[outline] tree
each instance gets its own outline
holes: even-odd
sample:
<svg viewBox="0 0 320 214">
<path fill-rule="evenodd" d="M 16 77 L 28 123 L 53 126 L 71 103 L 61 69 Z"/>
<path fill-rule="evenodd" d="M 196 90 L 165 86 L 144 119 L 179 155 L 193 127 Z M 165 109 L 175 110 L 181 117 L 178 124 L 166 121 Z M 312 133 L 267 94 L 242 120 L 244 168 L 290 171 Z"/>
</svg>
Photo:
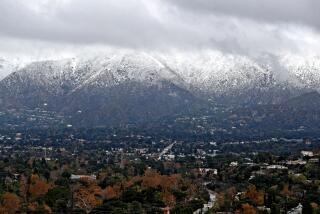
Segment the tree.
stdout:
<svg viewBox="0 0 320 214">
<path fill-rule="evenodd" d="M 237 192 L 235 187 L 232 187 L 228 188 L 226 192 L 226 196 L 230 199 L 228 200 L 233 200 L 236 195 Z"/>
<path fill-rule="evenodd" d="M 282 192 L 281 190 L 280 194 L 285 197 L 290 197 L 288 196 L 292 195 L 292 193 L 289 189 L 289 185 L 287 184 L 286 183 L 283 187 Z"/>
<path fill-rule="evenodd" d="M 217 197 L 217 205 L 219 209 L 223 208 L 225 203 L 225 193 L 222 192 L 218 194 Z"/>
<path fill-rule="evenodd" d="M 1 200 L 0 213 L 13 214 L 17 212 L 19 210 L 20 206 L 20 198 L 16 195 L 12 193 L 6 192 L 6 194 L 5 192 L 1 198 Z"/>
<path fill-rule="evenodd" d="M 172 194 L 168 191 L 164 191 L 164 193 L 163 191 L 161 195 L 162 201 L 167 205 L 165 206 L 174 207 L 176 203 L 176 199 L 173 194 Z"/>
<path fill-rule="evenodd" d="M 190 182 L 191 183 L 187 184 L 189 188 L 188 188 L 187 192 L 188 192 L 189 199 L 190 197 L 191 199 L 197 197 L 198 193 L 198 189 L 196 185 L 195 184 Z"/>
<path fill-rule="evenodd" d="M 101 197 L 102 193 L 101 188 L 98 186 L 93 182 L 89 182 L 85 185 L 83 185 L 74 190 L 74 198 L 75 206 L 78 208 L 86 210 L 88 212 L 89 212 L 95 207 L 102 204 L 102 200 L 98 199 Z"/>
<path fill-rule="evenodd" d="M 154 188 L 158 187 L 161 183 L 161 175 L 157 172 L 153 170 L 149 169 L 147 171 L 146 169 L 144 176 L 142 178 L 142 184 L 143 186 L 148 188 L 149 187 Z"/>
<path fill-rule="evenodd" d="M 246 204 L 242 204 L 242 206 L 243 214 L 256 214 L 256 212 L 255 208 L 247 203 Z"/>
<path fill-rule="evenodd" d="M 70 197 L 70 193 L 68 189 L 66 187 L 62 187 L 56 186 L 48 191 L 45 196 L 44 199 L 44 200 L 48 206 L 49 206 L 57 211 L 59 211 L 66 210 L 67 204 Z"/>
<path fill-rule="evenodd" d="M 23 198 L 23 202 L 26 203 L 27 201 L 28 187 L 28 183 L 26 177 L 23 175 L 21 175 L 19 182 L 19 193 L 22 198 Z"/>
<path fill-rule="evenodd" d="M 259 205 L 263 205 L 264 203 L 264 193 L 260 191 L 257 191 L 256 186 L 252 185 L 250 185 L 246 193 L 245 194 L 246 197 L 252 200 L 255 204 Z"/>
<path fill-rule="evenodd" d="M 50 183 L 49 185 L 45 180 L 41 179 L 38 175 L 33 175 L 35 174 L 31 175 L 30 183 L 29 192 L 30 193 L 32 198 L 35 199 L 41 196 L 44 196 L 48 191 L 50 187 Z"/>
<path fill-rule="evenodd" d="M 108 186 L 104 191 L 105 197 L 107 199 L 111 199 L 117 197 L 117 193 L 116 192 L 112 186 Z"/>
<path fill-rule="evenodd" d="M 28 208 L 29 213 L 31 211 L 33 213 L 51 213 L 52 211 L 51 209 L 48 205 L 44 204 L 40 204 L 37 202 L 31 202 L 33 203 L 29 203 Z"/>
<path fill-rule="evenodd" d="M 313 212 L 312 210 L 312 214 L 320 214 L 320 209 L 318 204 L 313 202 L 309 205 L 311 205 Z"/>
<path fill-rule="evenodd" d="M 168 190 L 176 188 L 178 186 L 178 182 L 181 176 L 177 174 L 173 175 L 167 176 L 162 176 L 161 179 L 161 187 L 166 190 Z"/>
<path fill-rule="evenodd" d="M 128 213 L 137 214 L 145 213 L 143 209 L 141 204 L 135 201 L 133 202 L 132 203 L 128 205 Z"/>
</svg>

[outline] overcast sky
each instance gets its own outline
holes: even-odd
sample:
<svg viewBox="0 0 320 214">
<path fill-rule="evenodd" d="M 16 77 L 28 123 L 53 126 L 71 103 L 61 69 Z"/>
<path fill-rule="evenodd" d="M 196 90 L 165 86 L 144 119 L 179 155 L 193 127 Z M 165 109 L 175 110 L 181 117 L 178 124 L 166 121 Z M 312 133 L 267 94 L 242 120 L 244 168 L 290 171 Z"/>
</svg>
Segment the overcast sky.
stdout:
<svg viewBox="0 0 320 214">
<path fill-rule="evenodd" d="M 0 0 L 0 56 L 30 56 L 38 58 L 46 56 L 57 56 L 62 57 L 83 51 L 103 49 L 111 47 L 147 50 L 166 51 L 178 50 L 183 51 L 197 51 L 205 49 L 211 49 L 229 53 L 254 55 L 262 53 L 280 54 L 291 53 L 305 55 L 320 55 L 320 0 L 314 0 L 26 0 Z"/>
</svg>

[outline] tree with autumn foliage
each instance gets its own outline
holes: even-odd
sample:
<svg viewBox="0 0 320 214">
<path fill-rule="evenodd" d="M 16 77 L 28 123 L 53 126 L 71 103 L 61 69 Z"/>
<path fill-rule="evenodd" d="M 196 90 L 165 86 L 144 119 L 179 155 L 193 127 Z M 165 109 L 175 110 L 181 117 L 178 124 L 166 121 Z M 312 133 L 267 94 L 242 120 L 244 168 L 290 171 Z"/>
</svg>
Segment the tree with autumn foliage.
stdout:
<svg viewBox="0 0 320 214">
<path fill-rule="evenodd" d="M 178 187 L 179 179 L 180 181 L 181 177 L 179 174 L 172 174 L 174 175 L 166 176 L 162 176 L 160 184 L 161 187 L 166 190 L 175 189 Z"/>
<path fill-rule="evenodd" d="M 161 175 L 157 172 L 156 171 L 151 169 L 147 169 L 145 172 L 144 176 L 142 178 L 142 186 L 144 187 L 151 188 L 155 188 L 159 186 L 160 186 L 161 182 Z"/>
<path fill-rule="evenodd" d="M 279 193 L 284 197 L 288 197 L 292 195 L 292 193 L 289 189 L 289 185 L 287 184 L 286 183 L 283 187 L 282 191 Z"/>
<path fill-rule="evenodd" d="M 142 178 L 142 185 L 143 187 L 152 188 L 160 187 L 164 190 L 168 190 L 172 189 L 177 188 L 179 180 L 181 179 L 181 176 L 179 174 L 175 174 L 167 176 L 168 175 L 162 175 L 156 171 L 154 170 L 153 170 L 150 169 L 146 170 L 144 175 Z"/>
<path fill-rule="evenodd" d="M 0 213 L 7 214 L 13 214 L 19 211 L 21 203 L 20 198 L 16 195 L 12 193 L 7 192 L 3 194 L 1 198 L 0 211 Z"/>
<path fill-rule="evenodd" d="M 245 194 L 245 197 L 250 199 L 251 200 L 257 205 L 263 205 L 264 203 L 264 193 L 261 191 L 259 191 L 257 190 L 255 185 L 250 185 L 248 188 L 248 189 Z"/>
<path fill-rule="evenodd" d="M 91 181 L 87 181 L 82 183 L 82 185 L 75 186 L 73 187 L 74 193 L 73 191 L 74 203 L 75 207 L 84 210 L 88 213 L 95 207 L 96 207 L 102 204 L 103 195 L 103 191 L 102 190 L 95 182 Z"/>
<path fill-rule="evenodd" d="M 174 207 L 176 203 L 176 199 L 173 194 L 168 191 L 165 191 L 161 193 L 161 197 L 163 202 L 164 202 L 166 206 L 170 207 Z"/>
<path fill-rule="evenodd" d="M 247 203 L 246 204 L 242 204 L 242 213 L 245 214 L 256 214 L 256 211 L 254 207 Z"/>
<path fill-rule="evenodd" d="M 34 174 L 32 174 L 30 180 L 29 192 L 32 198 L 32 199 L 36 199 L 41 196 L 44 196 L 48 191 L 51 186 L 49 183 L 47 183 L 45 179 L 41 179 L 38 175 Z"/>
<path fill-rule="evenodd" d="M 108 186 L 104 191 L 104 198 L 109 199 L 111 199 L 117 197 L 118 195 L 115 190 L 112 186 Z"/>
<path fill-rule="evenodd" d="M 37 202 L 31 202 L 30 204 L 29 202 L 28 209 L 28 210 L 34 213 L 34 212 L 37 213 L 52 213 L 52 209 L 46 204 L 42 204 Z"/>
<path fill-rule="evenodd" d="M 231 187 L 227 189 L 226 190 L 226 191 L 221 192 L 217 194 L 216 208 L 218 208 L 220 210 L 232 210 L 233 202 L 237 192 L 235 187 Z"/>
</svg>

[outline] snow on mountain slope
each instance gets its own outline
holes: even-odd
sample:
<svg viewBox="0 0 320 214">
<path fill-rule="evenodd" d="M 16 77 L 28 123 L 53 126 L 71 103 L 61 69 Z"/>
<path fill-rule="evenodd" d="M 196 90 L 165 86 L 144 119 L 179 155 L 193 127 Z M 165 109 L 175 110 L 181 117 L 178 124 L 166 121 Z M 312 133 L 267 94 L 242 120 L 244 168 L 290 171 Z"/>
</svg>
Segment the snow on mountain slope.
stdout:
<svg viewBox="0 0 320 214">
<path fill-rule="evenodd" d="M 94 59 L 92 70 L 94 70 L 94 73 L 86 78 L 83 82 L 73 89 L 73 92 L 83 87 L 93 86 L 98 87 L 110 87 L 118 85 L 128 81 L 133 82 L 138 82 L 143 83 L 147 85 L 151 85 L 158 84 L 162 81 L 168 81 L 178 85 L 183 85 L 183 80 L 180 76 L 168 69 L 160 62 L 155 58 L 148 54 L 144 53 L 123 53 L 121 54 L 116 54 L 106 57 L 98 57 Z"/>
<path fill-rule="evenodd" d="M 291 55 L 285 55 L 281 60 L 281 62 L 286 69 L 292 73 L 299 81 L 300 83 L 306 87 L 314 89 L 319 89 L 320 87 L 320 57 L 318 56 L 312 56 L 306 57 Z"/>
<path fill-rule="evenodd" d="M 45 109 L 61 113 L 71 117 L 74 123 L 98 125 L 149 121 L 183 112 L 192 112 L 196 109 L 204 109 L 212 104 L 243 106 L 254 106 L 258 104 L 274 104 L 281 103 L 289 98 L 320 88 L 320 60 L 316 57 L 305 58 L 286 55 L 281 57 L 265 56 L 253 59 L 247 56 L 231 55 L 210 51 L 202 53 L 185 53 L 163 54 L 154 52 L 124 51 L 114 51 L 109 53 L 75 57 L 70 59 L 33 62 L 10 74 L 0 81 L 0 108 L 6 109 L 11 108 L 17 109 L 22 108 L 32 109 L 37 108 L 43 108 L 45 103 Z"/>
<path fill-rule="evenodd" d="M 201 91 L 208 92 L 224 93 L 230 90 L 237 89 L 244 89 L 253 85 L 258 82 L 264 85 L 271 84 L 272 73 L 269 69 L 265 69 L 261 67 L 256 63 L 248 58 L 228 55 L 223 55 L 219 53 L 209 53 L 205 55 L 178 55 L 174 57 L 170 56 L 162 56 L 164 61 L 168 64 L 168 66 L 184 77 L 185 81 L 195 88 Z"/>
<path fill-rule="evenodd" d="M 171 70 L 167 68 L 159 61 L 151 55 L 144 53 L 123 53 L 121 52 L 106 56 L 100 56 L 82 57 L 70 59 L 33 62 L 17 72 L 13 75 L 9 76 L 4 80 L 9 85 L 14 85 L 21 84 L 21 81 L 31 81 L 34 85 L 52 93 L 58 94 L 65 93 L 71 93 L 84 87 L 110 87 L 118 85 L 128 81 L 133 82 L 138 82 L 150 85 L 158 84 L 162 81 L 168 81 L 178 85 L 183 86 L 184 83 L 182 78 Z M 20 76 L 17 79 L 15 75 Z"/>
<path fill-rule="evenodd" d="M 136 51 L 115 51 L 104 55 L 90 56 L 82 56 L 71 59 L 34 62 L 30 64 L 16 73 L 20 78 L 11 75 L 4 80 L 7 85 L 15 85 L 18 87 L 24 80 L 31 82 L 37 87 L 55 94 L 69 94 L 81 89 L 91 87 L 104 88 L 113 87 L 128 82 L 138 82 L 147 85 L 157 85 L 161 87 L 161 81 L 167 81 L 187 90 L 209 94 L 218 94 L 222 95 L 230 92 L 247 90 L 257 88 L 262 90 L 274 87 L 287 87 L 317 89 L 320 88 L 320 58 L 315 57 L 311 58 L 306 58 L 288 55 L 277 57 L 265 57 L 254 59 L 244 56 L 227 54 L 223 54 L 219 52 L 209 51 L 201 53 L 185 53 L 179 52 L 172 54 L 149 53 Z"/>
<path fill-rule="evenodd" d="M 1 80 L 11 73 L 15 71 L 24 66 L 24 63 L 18 59 L 12 59 L 14 60 L 3 58 L 5 57 L 0 57 L 0 80 Z"/>
<path fill-rule="evenodd" d="M 189 54 L 181 53 L 173 56 L 169 55 L 161 55 L 160 58 L 171 68 L 181 75 L 187 83 L 202 92 L 212 92 L 222 94 L 232 91 L 245 90 L 251 88 L 258 88 L 260 89 L 274 87 L 284 87 L 288 86 L 298 88 L 309 88 L 316 89 L 320 88 L 320 57 L 307 58 L 287 55 L 281 56 L 271 56 L 267 55 L 256 58 L 251 58 L 247 56 L 224 54 L 217 52 L 207 52 L 203 54 Z"/>
</svg>

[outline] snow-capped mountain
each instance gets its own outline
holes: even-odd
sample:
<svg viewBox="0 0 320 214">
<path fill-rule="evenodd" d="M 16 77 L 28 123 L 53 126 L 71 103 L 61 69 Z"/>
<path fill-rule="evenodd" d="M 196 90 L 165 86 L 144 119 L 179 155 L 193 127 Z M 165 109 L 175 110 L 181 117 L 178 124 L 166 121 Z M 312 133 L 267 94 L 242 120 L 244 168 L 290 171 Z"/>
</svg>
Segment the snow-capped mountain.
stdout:
<svg viewBox="0 0 320 214">
<path fill-rule="evenodd" d="M 19 68 L 23 67 L 24 63 L 23 63 L 18 59 L 7 59 L 3 57 L 0 57 L 0 80 L 1 80 L 14 71 L 18 70 Z"/>
<path fill-rule="evenodd" d="M 96 56 L 82 56 L 69 59 L 33 62 L 20 69 L 18 69 L 0 81 L 0 100 L 3 108 L 19 107 L 34 108 L 46 106 L 47 109 L 70 115 L 83 123 L 99 124 L 150 120 L 164 116 L 203 107 L 210 100 L 210 104 L 234 104 L 238 105 L 279 103 L 291 96 L 295 96 L 310 90 L 316 90 L 320 88 L 320 59 L 315 57 L 306 59 L 288 55 L 280 57 L 268 56 L 252 59 L 247 56 L 227 55 L 216 52 L 207 52 L 200 54 L 183 53 L 167 54 L 132 51 L 115 51 L 110 53 Z"/>
<path fill-rule="evenodd" d="M 87 58 L 75 58 L 56 61 L 47 61 L 33 62 L 9 77 L 4 81 L 11 85 L 18 81 L 16 77 L 19 76 L 19 81 L 32 81 L 32 83 L 46 90 L 57 94 L 66 92 L 71 93 L 89 86 L 100 87 L 112 87 L 129 81 L 142 83 L 148 85 L 153 85 L 165 80 L 176 84 L 183 85 L 183 79 L 176 73 L 173 70 L 169 69 L 159 61 L 151 56 L 144 53 L 138 54 L 127 54 L 116 54 L 108 56 L 103 56 Z"/>
</svg>

